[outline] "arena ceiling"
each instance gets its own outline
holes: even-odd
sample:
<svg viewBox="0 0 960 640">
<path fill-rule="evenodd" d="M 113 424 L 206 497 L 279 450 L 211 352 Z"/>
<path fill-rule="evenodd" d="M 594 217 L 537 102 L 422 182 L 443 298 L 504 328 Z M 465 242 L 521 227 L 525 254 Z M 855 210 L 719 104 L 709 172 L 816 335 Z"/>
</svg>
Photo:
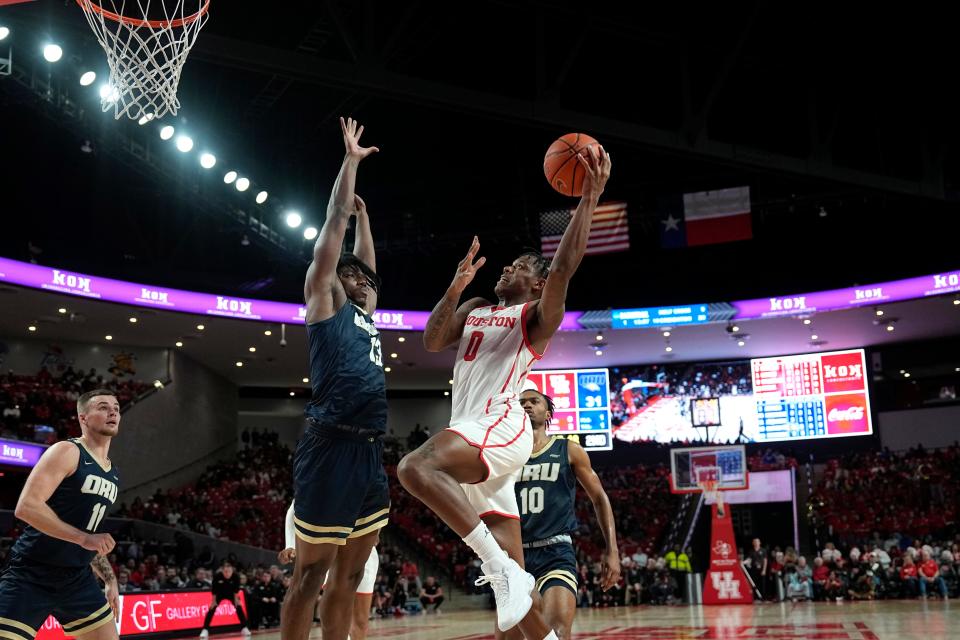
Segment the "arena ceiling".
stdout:
<svg viewBox="0 0 960 640">
<path fill-rule="evenodd" d="M 286 327 L 286 347 L 280 346 L 281 330 L 276 324 L 157 311 L 0 284 L 0 335 L 5 339 L 41 340 L 51 344 L 66 341 L 99 344 L 106 350 L 142 347 L 178 349 L 241 387 L 267 387 L 286 389 L 304 398 L 307 385 L 301 381 L 308 373 L 305 329 L 301 326 Z M 538 369 L 735 360 L 757 357 L 927 341 L 960 334 L 960 305 L 954 305 L 952 295 L 884 305 L 883 322 L 879 322 L 872 307 L 816 314 L 808 326 L 798 317 L 737 322 L 739 332 L 733 333 L 723 323 L 672 328 L 668 343 L 656 329 L 606 331 L 602 335 L 602 355 L 596 355 L 596 332 L 561 332 L 556 336 Z M 389 390 L 447 390 L 455 358 L 455 349 L 433 354 L 423 350 L 421 333 L 384 331 L 383 347 Z M 896 379 L 900 368 L 908 365 L 915 376 L 936 375 L 955 376 L 954 369 L 960 367 L 959 343 L 955 340 L 944 341 L 924 366 L 921 350 L 907 348 L 904 356 L 885 358 L 881 373 Z M 889 323 L 895 327 L 894 332 L 885 330 Z"/>
</svg>

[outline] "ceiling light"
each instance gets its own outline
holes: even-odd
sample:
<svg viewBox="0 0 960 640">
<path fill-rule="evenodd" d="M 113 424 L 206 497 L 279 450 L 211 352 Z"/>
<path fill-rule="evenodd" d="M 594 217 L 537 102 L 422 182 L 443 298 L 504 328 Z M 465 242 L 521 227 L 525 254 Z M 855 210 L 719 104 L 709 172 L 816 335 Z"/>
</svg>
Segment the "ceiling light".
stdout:
<svg viewBox="0 0 960 640">
<path fill-rule="evenodd" d="M 153 120 L 155 117 L 155 113 L 146 113 L 138 120 L 138 124 L 142 126 Z M 114 99 L 110 101 L 115 101 Z"/>
<path fill-rule="evenodd" d="M 743 347 L 745 344 L 746 343 L 742 340 L 740 340 L 737 342 L 738 346 Z"/>
<path fill-rule="evenodd" d="M 672 350 L 673 350 L 671 346 L 667 346 L 666 348 L 665 346 L 665 351 L 668 352 L 672 352 Z"/>
<path fill-rule="evenodd" d="M 404 336 L 400 336 L 398 339 L 398 342 L 402 343 L 405 342 L 405 338 Z"/>
<path fill-rule="evenodd" d="M 451 378 L 448 382 L 448 384 L 452 385 L 454 382 L 453 378 L 452 380 Z"/>
<path fill-rule="evenodd" d="M 911 377 L 911 374 L 908 372 L 907 372 L 903 374 L 905 378 L 907 378 Z"/>
<path fill-rule="evenodd" d="M 183 346 L 183 342 L 181 341 L 177 341 L 175 344 L 176 348 L 177 346 L 178 348 Z"/>
<path fill-rule="evenodd" d="M 669 331 L 664 331 L 663 333 L 663 337 L 666 338 L 670 337 L 671 336 L 671 332 Z"/>
<path fill-rule="evenodd" d="M 602 342 L 603 340 L 603 335 L 601 334 L 597 334 L 595 338 L 597 342 Z"/>
<path fill-rule="evenodd" d="M 264 333 L 265 336 L 270 336 L 272 335 L 272 331 L 270 330 L 265 330 Z"/>
<path fill-rule="evenodd" d="M 818 340 L 819 336 L 816 334 L 811 334 L 811 340 Z"/>
<path fill-rule="evenodd" d="M 392 370 L 391 367 L 387 366 L 384 370 L 389 373 Z"/>
<path fill-rule="evenodd" d="M 598 356 L 602 356 L 603 354 L 603 353 L 602 349 L 598 349 L 595 351 L 595 355 Z"/>
<path fill-rule="evenodd" d="M 10 31 L 8 27 L 4 26 L 0 26 L 0 40 L 6 39 L 5 38 L 9 36 Z"/>
<path fill-rule="evenodd" d="M 176 144 L 177 149 L 184 153 L 188 152 L 193 149 L 194 143 L 192 138 L 186 135 L 182 135 L 177 137 Z"/>
<path fill-rule="evenodd" d="M 196 326 L 197 330 L 202 331 L 206 328 L 205 327 L 203 324 L 199 324 Z"/>
<path fill-rule="evenodd" d="M 311 226 L 305 229 L 303 235 L 306 240 L 312 240 L 316 238 L 318 234 L 318 230 L 315 227 Z"/>
<path fill-rule="evenodd" d="M 238 175 L 236 171 L 231 170 L 225 174 L 223 179 L 224 183 L 229 184 L 235 181 Z"/>
<path fill-rule="evenodd" d="M 960 305 L 960 298 L 958 298 L 953 300 L 953 305 Z"/>
<path fill-rule="evenodd" d="M 241 367 L 243 366 L 243 362 L 242 361 L 238 361 L 234 364 L 236 364 L 236 367 Z"/>
<path fill-rule="evenodd" d="M 290 390 L 289 394 L 292 398 L 293 397 L 295 396 L 295 392 L 291 391 Z"/>
<path fill-rule="evenodd" d="M 105 340 L 110 341 L 114 338 L 113 337 L 112 335 L 106 335 L 105 338 Z"/>
<path fill-rule="evenodd" d="M 264 190 L 265 191 L 260 191 L 257 195 L 255 199 L 256 203 L 263 204 L 268 198 L 268 192 Z"/>
<path fill-rule="evenodd" d="M 129 320 L 130 323 L 135 324 L 139 321 L 138 320 L 136 317 L 130 317 Z"/>
<path fill-rule="evenodd" d="M 734 325 L 731 327 L 731 331 L 737 333 L 735 332 L 739 332 L 740 328 L 738 327 L 740 326 Z"/>
<path fill-rule="evenodd" d="M 208 152 L 206 152 L 200 155 L 200 163 L 203 168 L 209 169 L 215 166 L 217 160 L 215 155 Z"/>
<path fill-rule="evenodd" d="M 52 44 L 46 44 L 43 49 L 43 55 L 46 60 L 51 63 L 59 61 L 62 57 L 63 51 L 59 45 L 50 43 Z"/>
<path fill-rule="evenodd" d="M 79 82 L 80 82 L 81 86 L 88 86 L 92 84 L 96 79 L 96 73 L 93 71 L 87 71 L 81 75 Z"/>
<path fill-rule="evenodd" d="M 812 321 L 809 319 L 804 319 L 803 322 L 804 325 L 810 325 Z"/>
<path fill-rule="evenodd" d="M 38 329 L 37 328 L 35 325 L 32 325 L 28 326 L 28 331 L 33 332 L 34 332 Z"/>
<path fill-rule="evenodd" d="M 256 347 L 251 346 L 248 350 L 252 353 L 256 352 Z"/>
<path fill-rule="evenodd" d="M 398 354 L 396 353 L 391 353 L 390 356 L 392 358 L 397 358 L 398 356 Z"/>
<path fill-rule="evenodd" d="M 67 313 L 67 309 L 65 308 L 59 308 L 58 311 L 61 314 L 65 314 Z"/>
<path fill-rule="evenodd" d="M 877 309 L 875 312 L 876 316 L 882 316 L 884 315 L 884 311 L 881 309 Z"/>
<path fill-rule="evenodd" d="M 241 192 L 245 191 L 250 187 L 250 182 L 248 178 L 244 177 L 240 177 L 236 179 L 235 185 L 236 189 Z"/>
<path fill-rule="evenodd" d="M 295 212 L 290 212 L 285 216 L 285 220 L 287 225 L 292 228 L 296 228 L 300 226 L 302 222 L 302 217 L 299 213 L 294 211 Z"/>
<path fill-rule="evenodd" d="M 889 333 L 890 332 L 894 331 L 894 327 L 891 323 L 891 325 L 887 325 L 886 329 Z"/>
<path fill-rule="evenodd" d="M 164 125 L 160 130 L 160 136 L 162 140 L 168 140 L 172 138 L 175 132 L 175 128 L 170 125 Z M 101 90 L 101 96 L 103 95 Z"/>
<path fill-rule="evenodd" d="M 450 395 L 450 392 L 448 391 L 444 391 L 444 396 L 446 397 Z"/>
<path fill-rule="evenodd" d="M 309 378 L 305 377 L 302 380 L 303 383 L 309 383 Z"/>
</svg>

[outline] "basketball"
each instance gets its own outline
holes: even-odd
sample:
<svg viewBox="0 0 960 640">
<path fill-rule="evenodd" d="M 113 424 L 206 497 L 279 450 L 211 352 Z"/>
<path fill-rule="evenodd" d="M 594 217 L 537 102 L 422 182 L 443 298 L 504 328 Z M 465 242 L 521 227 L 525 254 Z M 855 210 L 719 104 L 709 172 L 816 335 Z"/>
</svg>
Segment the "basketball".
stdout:
<svg viewBox="0 0 960 640">
<path fill-rule="evenodd" d="M 584 168 L 576 159 L 576 155 L 590 146 L 599 146 L 598 141 L 589 135 L 581 133 L 569 133 L 554 141 L 547 150 L 544 160 L 544 174 L 551 187 L 558 192 L 564 195 L 578 197 L 582 195 L 585 172 Z"/>
</svg>

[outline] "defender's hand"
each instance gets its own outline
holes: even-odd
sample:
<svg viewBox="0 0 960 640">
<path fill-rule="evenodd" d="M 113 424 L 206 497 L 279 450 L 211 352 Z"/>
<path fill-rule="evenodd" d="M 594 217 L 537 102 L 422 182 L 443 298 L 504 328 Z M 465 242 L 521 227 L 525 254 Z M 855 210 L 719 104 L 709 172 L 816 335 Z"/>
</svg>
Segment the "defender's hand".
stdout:
<svg viewBox="0 0 960 640">
<path fill-rule="evenodd" d="M 359 141 L 364 129 L 361 124 L 358 129 L 358 123 L 351 118 L 347 118 L 346 122 L 341 116 L 340 121 L 346 153 L 349 156 L 358 160 L 362 160 L 370 155 L 379 151 L 378 147 L 360 147 Z"/>
<path fill-rule="evenodd" d="M 595 148 L 591 146 L 578 154 L 577 159 L 586 171 L 583 184 L 583 196 L 600 197 L 610 176 L 612 165 L 611 155 L 607 154 L 602 146 Z"/>
</svg>

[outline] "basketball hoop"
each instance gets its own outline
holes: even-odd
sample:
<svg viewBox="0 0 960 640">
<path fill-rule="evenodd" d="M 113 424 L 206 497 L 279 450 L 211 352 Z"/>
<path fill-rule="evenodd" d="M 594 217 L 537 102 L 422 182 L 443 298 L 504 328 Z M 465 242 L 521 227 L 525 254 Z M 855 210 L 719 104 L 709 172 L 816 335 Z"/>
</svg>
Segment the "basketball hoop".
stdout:
<svg viewBox="0 0 960 640">
<path fill-rule="evenodd" d="M 112 10 L 88 0 L 77 0 L 97 38 L 106 53 L 110 69 L 109 90 L 102 93 L 101 106 L 104 113 L 113 107 L 116 120 L 125 115 L 134 120 L 160 118 L 168 113 L 175 115 L 181 106 L 176 96 L 182 68 L 199 32 L 207 20 L 210 0 L 135 0 L 137 16 L 125 15 L 127 0 L 103 0 Z M 195 3 L 198 8 L 194 13 L 187 13 L 186 5 Z M 163 19 L 151 19 L 151 3 L 156 17 Z"/>
<path fill-rule="evenodd" d="M 725 514 L 723 501 L 720 489 L 720 468 L 712 466 L 696 467 L 695 469 L 697 486 L 699 487 L 706 501 L 713 501 L 717 506 L 718 512 L 718 516 L 722 517 Z"/>
</svg>

